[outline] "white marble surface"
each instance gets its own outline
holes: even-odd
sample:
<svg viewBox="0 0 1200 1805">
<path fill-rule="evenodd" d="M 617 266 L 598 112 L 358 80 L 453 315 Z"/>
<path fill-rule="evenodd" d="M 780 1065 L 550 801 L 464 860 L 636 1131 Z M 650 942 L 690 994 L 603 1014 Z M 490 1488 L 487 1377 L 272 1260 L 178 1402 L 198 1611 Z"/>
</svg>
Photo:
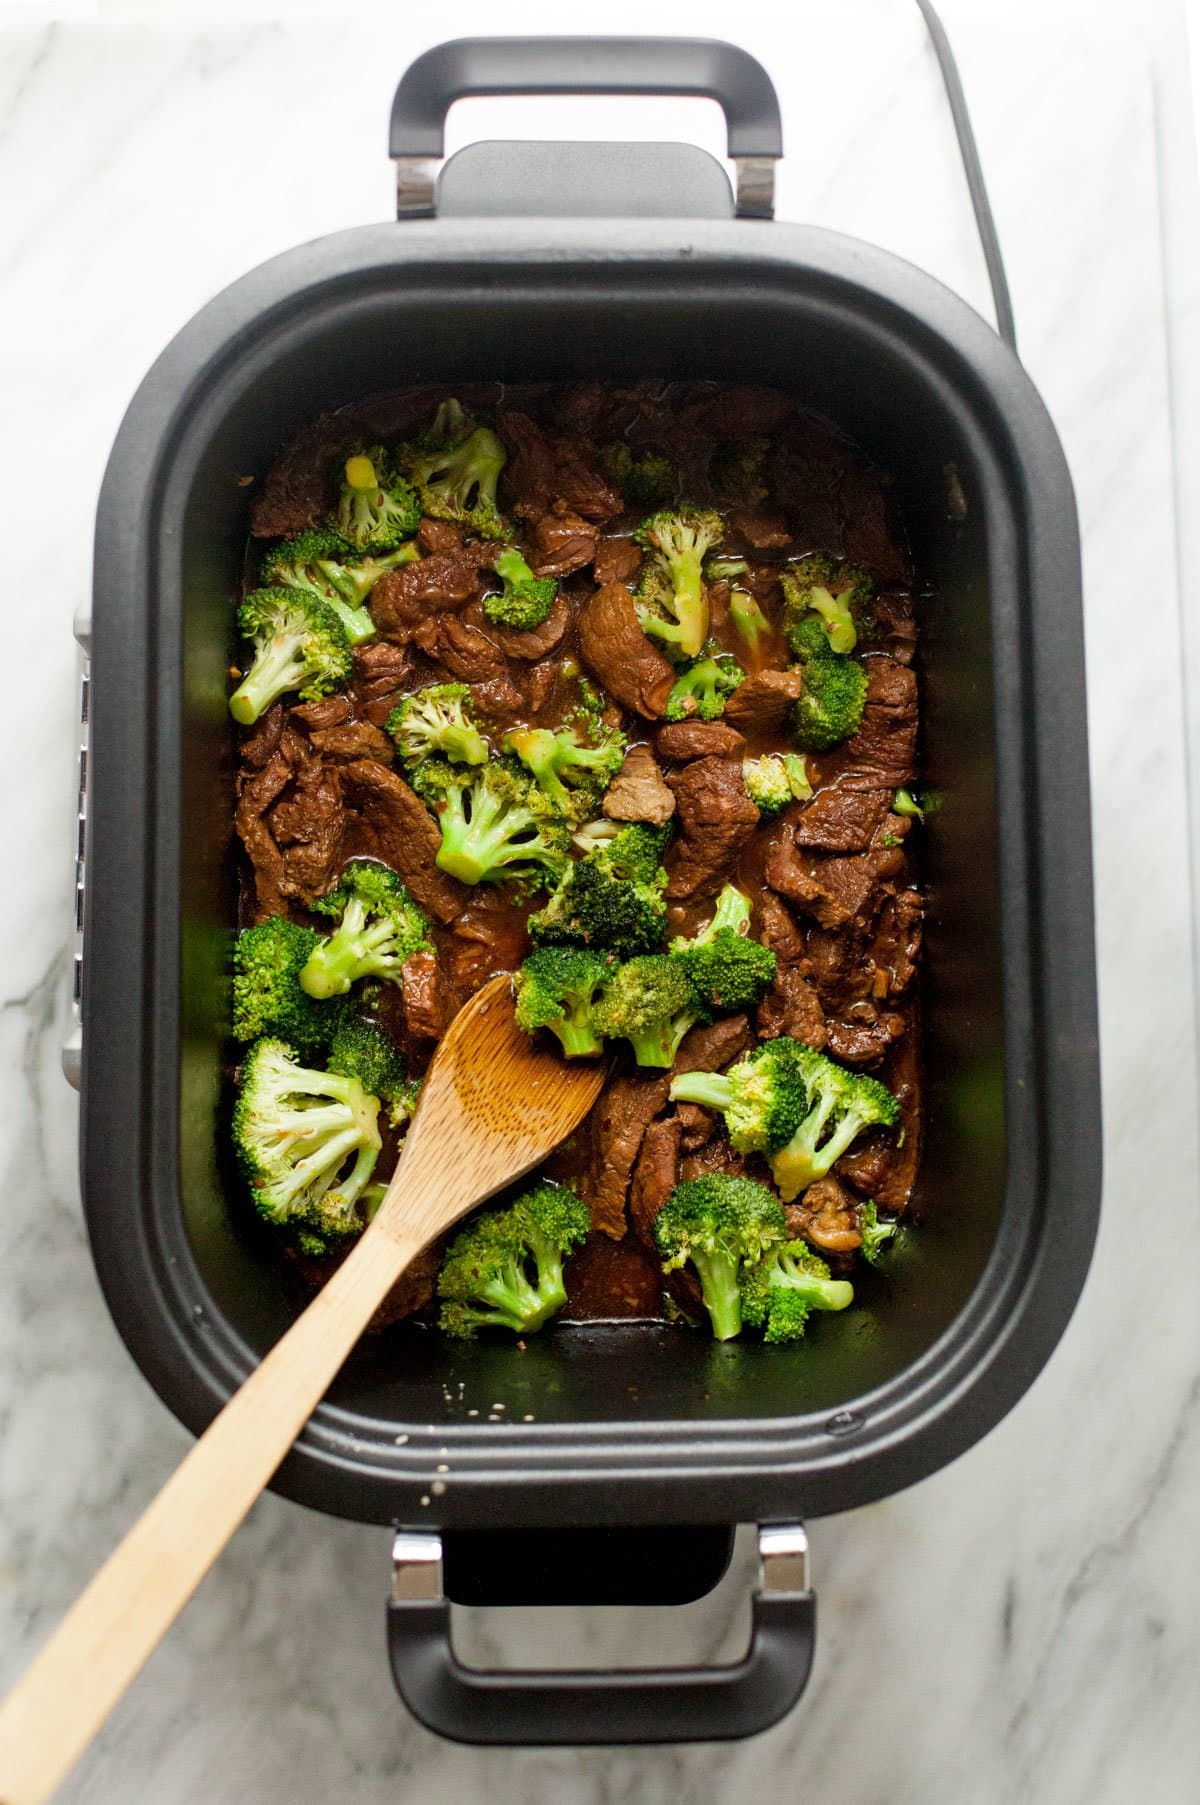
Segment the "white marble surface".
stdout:
<svg viewBox="0 0 1200 1805">
<path fill-rule="evenodd" d="M 1134 9 L 1051 0 L 947 0 L 1011 273 L 1023 353 L 1062 430 L 1078 488 L 1085 543 L 1106 1124 L 1106 1215 L 1093 1276 L 1066 1339 L 1021 1407 L 969 1456 L 903 1496 L 813 1528 L 823 1623 L 817 1670 L 806 1701 L 786 1724 L 747 1745 L 687 1750 L 493 1753 L 444 1746 L 408 1720 L 392 1695 L 381 1642 L 388 1537 L 264 1499 L 63 1793 L 70 1805 L 152 1800 L 158 1805 L 307 1805 L 336 1796 L 376 1805 L 398 1798 L 673 1802 L 684 1795 L 729 1805 L 767 1789 L 848 1805 L 1122 1805 L 1143 1791 L 1161 1805 L 1192 1805 L 1200 1762 L 1200 1569 L 1194 1555 L 1200 1473 L 1196 1099 L 1182 696 L 1155 93 Z M 0 460 L 8 634 L 26 682 L 1 719 L 4 838 L 22 862 L 0 896 L 0 1060 L 7 1075 L 0 1133 L 0 1685 L 15 1675 L 187 1443 L 138 1377 L 104 1312 L 85 1247 L 74 1170 L 75 1105 L 58 1074 L 69 922 L 74 674 L 68 622 L 87 590 L 94 493 L 123 405 L 157 349 L 210 293 L 279 247 L 389 212 L 383 129 L 391 82 L 410 55 L 430 40 L 368 4 L 348 21 L 269 24 L 157 22 L 0 31 Z M 779 211 L 859 232 L 915 258 L 982 306 L 987 298 L 934 68 L 907 0 L 775 9 L 753 0 L 737 9 L 738 34 L 777 74 L 792 145 Z M 622 1662 L 737 1646 L 747 1561 L 710 1602 L 679 1615 L 488 1613 L 464 1625 L 464 1647 L 499 1658 Z M 733 29 L 729 15 L 660 3 L 606 7 L 603 29 Z M 1166 0 L 1152 36 L 1160 90 L 1180 96 Z M 655 114 L 655 129 L 716 139 L 702 108 Z M 1175 269 L 1173 373 L 1189 352 L 1186 287 Z M 504 16 L 514 31 L 558 23 L 549 6 L 518 0 Z M 454 30 L 496 29 L 495 9 L 463 0 Z M 106 19 L 149 13 L 137 0 L 89 9 Z M 856 117 L 849 122 L 840 89 L 853 56 Z"/>
</svg>

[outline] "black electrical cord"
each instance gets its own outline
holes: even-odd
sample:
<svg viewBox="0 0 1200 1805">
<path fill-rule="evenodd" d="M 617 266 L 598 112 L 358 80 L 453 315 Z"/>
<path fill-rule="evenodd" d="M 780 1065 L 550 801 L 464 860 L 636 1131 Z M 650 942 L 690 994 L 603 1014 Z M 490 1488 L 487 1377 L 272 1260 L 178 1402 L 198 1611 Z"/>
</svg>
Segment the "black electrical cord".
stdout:
<svg viewBox="0 0 1200 1805">
<path fill-rule="evenodd" d="M 915 0 L 922 14 L 939 64 L 948 99 L 977 227 L 980 237 L 992 293 L 998 333 L 1013 351 L 1017 351 L 1015 323 L 1005 268 L 962 83 L 946 31 L 930 0 Z"/>
</svg>

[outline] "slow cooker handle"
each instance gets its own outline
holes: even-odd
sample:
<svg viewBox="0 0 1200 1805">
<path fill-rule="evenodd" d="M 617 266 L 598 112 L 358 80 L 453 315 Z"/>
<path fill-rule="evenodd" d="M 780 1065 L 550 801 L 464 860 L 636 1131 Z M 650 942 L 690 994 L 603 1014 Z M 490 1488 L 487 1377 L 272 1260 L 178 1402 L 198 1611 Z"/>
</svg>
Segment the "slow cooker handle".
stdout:
<svg viewBox="0 0 1200 1805">
<path fill-rule="evenodd" d="M 781 116 L 775 89 L 764 67 L 743 48 L 718 40 L 664 37 L 506 37 L 460 39 L 441 44 L 418 57 L 403 75 L 395 93 L 390 120 L 390 154 L 397 164 L 397 206 L 403 216 L 432 212 L 437 167 L 444 155 L 444 125 L 450 106 L 458 99 L 500 95 L 609 94 L 706 97 L 718 101 L 727 119 L 728 154 L 736 170 L 736 211 L 743 216 L 769 218 L 773 215 L 774 163 L 782 154 Z"/>
<path fill-rule="evenodd" d="M 743 1659 L 722 1667 L 592 1671 L 483 1671 L 463 1666 L 452 1649 L 449 1601 L 442 1595 L 440 1538 L 433 1534 L 396 1533 L 393 1596 L 388 1608 L 388 1643 L 395 1684 L 406 1705 L 423 1724 L 443 1737 L 474 1744 L 522 1746 L 644 1745 L 743 1738 L 769 1728 L 795 1705 L 805 1690 L 814 1657 L 817 1601 L 809 1584 L 807 1537 L 800 1523 L 759 1528 L 762 1577 L 753 1599 L 751 1643 Z"/>
</svg>

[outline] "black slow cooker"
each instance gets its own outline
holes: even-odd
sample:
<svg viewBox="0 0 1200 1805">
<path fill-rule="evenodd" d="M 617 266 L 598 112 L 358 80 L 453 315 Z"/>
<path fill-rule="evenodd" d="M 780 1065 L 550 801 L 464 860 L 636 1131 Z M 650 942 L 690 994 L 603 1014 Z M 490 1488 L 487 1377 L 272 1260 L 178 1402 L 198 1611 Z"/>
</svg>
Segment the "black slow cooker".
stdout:
<svg viewBox="0 0 1200 1805">
<path fill-rule="evenodd" d="M 734 47 L 694 40 L 464 41 L 423 56 L 401 81 L 392 118 L 400 220 L 330 236 L 274 259 L 221 293 L 181 331 L 144 380 L 121 428 L 103 484 L 96 538 L 83 921 L 82 1181 L 95 1264 L 119 1330 L 156 1392 L 198 1433 L 286 1327 L 294 1309 L 244 1228 L 222 1149 L 221 1048 L 228 1021 L 235 871 L 227 665 L 251 479 L 302 421 L 373 391 L 412 382 L 696 376 L 778 386 L 844 426 L 891 475 L 922 581 L 923 776 L 941 799 L 927 830 L 928 919 L 924 1001 L 929 1136 L 915 1204 L 921 1223 L 861 1311 L 829 1319 L 811 1347 L 728 1344 L 653 1324 L 562 1328 L 527 1345 L 458 1344 L 409 1324 L 361 1343 L 276 1477 L 276 1490 L 321 1510 L 397 1526 L 390 1651 L 401 1694 L 440 1733 L 481 1742 L 640 1742 L 737 1736 L 764 1727 L 796 1701 L 811 1666 L 814 1616 L 801 1519 L 870 1502 L 926 1476 L 978 1440 L 1027 1389 L 1062 1333 L 1083 1282 L 1098 1216 L 1100 1141 L 1079 545 L 1071 483 L 1054 426 L 1014 353 L 967 305 L 920 271 L 860 241 L 769 221 L 779 108 L 762 67 Z M 727 1669 L 629 1674 L 478 1674 L 460 1666 L 449 1644 L 449 1598 L 671 1601 L 698 1594 L 723 1570 L 733 1523 L 759 1524 L 764 1573 L 747 1657 Z M 474 145 L 438 171 L 446 109 L 467 93 L 557 91 L 708 93 L 725 108 L 738 194 L 712 158 L 685 146 Z"/>
</svg>

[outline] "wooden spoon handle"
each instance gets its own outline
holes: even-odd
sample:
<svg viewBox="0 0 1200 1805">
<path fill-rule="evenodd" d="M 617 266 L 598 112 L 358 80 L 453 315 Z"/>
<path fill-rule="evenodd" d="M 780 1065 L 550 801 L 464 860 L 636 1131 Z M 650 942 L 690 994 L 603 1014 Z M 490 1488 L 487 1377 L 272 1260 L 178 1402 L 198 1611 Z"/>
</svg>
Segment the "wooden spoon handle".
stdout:
<svg viewBox="0 0 1200 1805">
<path fill-rule="evenodd" d="M 40 1805 L 51 1796 L 172 1623 L 264 1489 L 388 1290 L 431 1234 L 415 1231 L 413 1240 L 401 1239 L 391 1233 L 367 1232 L 318 1295 L 222 1410 L 74 1605 L 0 1709 L 0 1805 Z"/>
</svg>

